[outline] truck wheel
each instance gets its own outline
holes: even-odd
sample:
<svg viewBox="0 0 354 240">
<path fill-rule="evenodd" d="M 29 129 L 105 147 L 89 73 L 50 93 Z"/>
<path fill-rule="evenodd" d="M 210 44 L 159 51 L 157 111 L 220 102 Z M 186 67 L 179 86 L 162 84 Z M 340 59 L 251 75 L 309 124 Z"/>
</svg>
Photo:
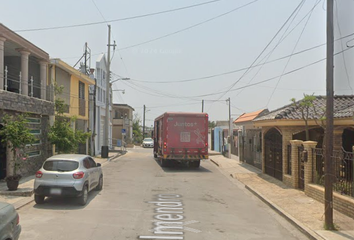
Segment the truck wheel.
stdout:
<svg viewBox="0 0 354 240">
<path fill-rule="evenodd" d="M 193 161 L 189 162 L 189 166 L 192 168 L 199 168 L 200 166 L 200 160 L 196 161 Z"/>
</svg>

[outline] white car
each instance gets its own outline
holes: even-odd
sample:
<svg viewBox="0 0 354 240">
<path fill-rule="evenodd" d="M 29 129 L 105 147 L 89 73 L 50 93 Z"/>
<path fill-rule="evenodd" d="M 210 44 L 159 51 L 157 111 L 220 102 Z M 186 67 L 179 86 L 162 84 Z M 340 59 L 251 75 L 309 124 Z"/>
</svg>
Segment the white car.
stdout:
<svg viewBox="0 0 354 240">
<path fill-rule="evenodd" d="M 154 143 L 152 138 L 144 138 L 142 145 L 142 147 L 145 147 L 143 148 L 148 147 L 154 147 Z"/>
<path fill-rule="evenodd" d="M 18 240 L 21 232 L 21 226 L 19 223 L 19 216 L 13 205 L 4 202 L 0 202 L 0 240 Z"/>
<path fill-rule="evenodd" d="M 44 162 L 41 169 L 36 172 L 36 176 L 34 184 L 34 196 L 36 204 L 43 204 L 46 196 L 65 196 L 69 197 L 73 196 L 78 197 L 81 205 L 86 205 L 88 194 L 91 190 L 101 190 L 103 186 L 103 175 L 100 163 L 96 163 L 91 156 L 78 154 L 62 154 L 60 155 L 56 155 L 49 158 Z"/>
</svg>

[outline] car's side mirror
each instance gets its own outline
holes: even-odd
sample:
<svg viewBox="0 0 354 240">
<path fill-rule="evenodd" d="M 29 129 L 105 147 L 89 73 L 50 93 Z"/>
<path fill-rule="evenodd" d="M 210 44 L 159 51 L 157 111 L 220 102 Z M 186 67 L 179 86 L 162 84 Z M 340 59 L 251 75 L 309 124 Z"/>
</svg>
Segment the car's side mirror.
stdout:
<svg viewBox="0 0 354 240">
<path fill-rule="evenodd" d="M 97 167 L 101 167 L 101 163 L 97 163 Z"/>
</svg>

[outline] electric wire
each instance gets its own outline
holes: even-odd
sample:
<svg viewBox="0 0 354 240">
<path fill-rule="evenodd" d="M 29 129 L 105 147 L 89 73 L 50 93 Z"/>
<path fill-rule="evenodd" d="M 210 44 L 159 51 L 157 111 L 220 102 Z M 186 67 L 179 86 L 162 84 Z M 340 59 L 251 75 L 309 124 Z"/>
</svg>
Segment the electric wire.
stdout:
<svg viewBox="0 0 354 240">
<path fill-rule="evenodd" d="M 248 82 L 247 84 L 251 83 L 258 75 L 263 68 L 265 64 L 274 52 L 279 45 L 283 42 L 298 25 L 298 24 L 286 35 L 287 32 L 299 13 L 305 2 L 306 1 L 303 1 L 301 6 L 296 13 L 292 19 L 290 23 L 286 29 L 283 34 L 280 38 L 278 42 L 269 53 L 264 56 L 258 63 L 263 62 L 263 63 L 261 66 L 253 76 Z M 240 95 L 243 91 L 243 89 L 237 93 L 236 96 L 236 97 Z M 290 53 L 290 59 L 294 52 L 294 50 L 291 55 Z M 304 18 L 299 21 L 300 23 Z M 263 61 L 264 59 L 264 63 Z"/>
<path fill-rule="evenodd" d="M 346 75 L 347 82 L 352 94 L 353 94 L 353 87 L 352 89 L 351 84 L 349 79 L 350 79 L 349 75 L 346 60 L 344 52 L 342 55 L 343 63 Z M 336 7 L 336 14 L 337 25 L 340 37 L 342 36 L 341 29 L 338 17 L 339 13 L 338 12 L 338 3 L 339 2 L 335 1 Z M 344 49 L 343 45 L 343 41 L 341 39 L 340 43 L 341 49 L 342 50 Z"/>
<path fill-rule="evenodd" d="M 159 37 L 148 40 L 140 43 L 131 45 L 126 47 L 121 48 L 118 50 L 124 50 L 132 48 L 149 43 L 165 38 L 171 36 L 188 30 L 204 24 L 229 14 L 247 6 L 259 1 L 260 0 L 255 0 L 253 1 L 248 3 L 241 6 L 228 11 L 216 16 L 203 21 L 185 28 L 181 29 L 176 31 Z"/>
<path fill-rule="evenodd" d="M 221 1 L 223 0 L 213 0 L 211 1 L 205 2 L 197 4 L 187 6 L 168 10 L 145 14 L 135 16 L 116 19 L 111 20 L 107 21 L 92 22 L 90 23 L 78 24 L 62 26 L 52 27 L 35 28 L 29 29 L 22 29 L 16 30 L 13 32 L 29 32 L 38 31 L 53 30 L 60 29 L 73 28 L 87 26 L 96 25 L 105 23 L 110 22 L 116 22 L 129 20 L 148 17 L 167 13 L 183 10 L 187 9 L 201 6 Z"/>
<path fill-rule="evenodd" d="M 233 89 L 234 86 L 243 79 L 244 76 L 248 73 L 251 68 L 257 61 L 262 55 L 281 31 L 284 28 L 291 18 L 297 11 L 302 5 L 304 0 L 302 0 L 299 4 L 294 10 L 288 18 L 269 42 L 261 52 L 252 63 L 248 69 L 242 74 L 240 78 L 236 81 L 223 93 L 221 95 L 219 98 L 220 99 Z"/>
<path fill-rule="evenodd" d="M 302 30 L 293 48 L 292 53 L 294 53 L 300 41 L 307 26 L 309 21 L 310 20 L 315 7 L 316 7 L 317 4 L 321 2 L 321 0 L 316 3 L 316 1 L 314 7 L 312 9 L 311 13 L 308 17 Z M 282 71 L 282 73 L 277 82 L 267 102 L 266 106 L 268 107 L 269 104 L 282 78 L 282 74 L 284 73 L 290 62 L 292 58 L 293 57 L 289 57 Z"/>
</svg>

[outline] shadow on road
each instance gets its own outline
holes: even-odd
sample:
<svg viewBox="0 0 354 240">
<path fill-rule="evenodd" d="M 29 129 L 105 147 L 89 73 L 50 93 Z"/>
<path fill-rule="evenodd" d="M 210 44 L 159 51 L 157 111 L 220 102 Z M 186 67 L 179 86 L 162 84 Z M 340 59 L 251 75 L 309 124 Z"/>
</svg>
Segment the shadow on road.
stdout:
<svg viewBox="0 0 354 240">
<path fill-rule="evenodd" d="M 96 196 L 100 194 L 100 192 L 98 191 L 91 191 L 88 196 L 87 202 L 85 206 L 81 206 L 78 202 L 78 198 L 74 197 L 66 197 L 68 198 L 60 197 L 49 197 L 45 198 L 45 200 L 43 204 L 36 204 L 32 207 L 39 209 L 61 210 L 73 210 L 84 209 Z"/>
<path fill-rule="evenodd" d="M 192 168 L 187 164 L 189 163 L 182 163 L 175 161 L 171 162 L 168 167 L 162 167 L 159 160 L 155 158 L 155 162 L 167 173 L 184 172 L 197 172 L 201 173 L 203 172 L 207 172 L 211 173 L 211 171 L 207 169 L 202 166 L 203 162 L 202 160 L 201 164 L 199 168 Z"/>
</svg>

